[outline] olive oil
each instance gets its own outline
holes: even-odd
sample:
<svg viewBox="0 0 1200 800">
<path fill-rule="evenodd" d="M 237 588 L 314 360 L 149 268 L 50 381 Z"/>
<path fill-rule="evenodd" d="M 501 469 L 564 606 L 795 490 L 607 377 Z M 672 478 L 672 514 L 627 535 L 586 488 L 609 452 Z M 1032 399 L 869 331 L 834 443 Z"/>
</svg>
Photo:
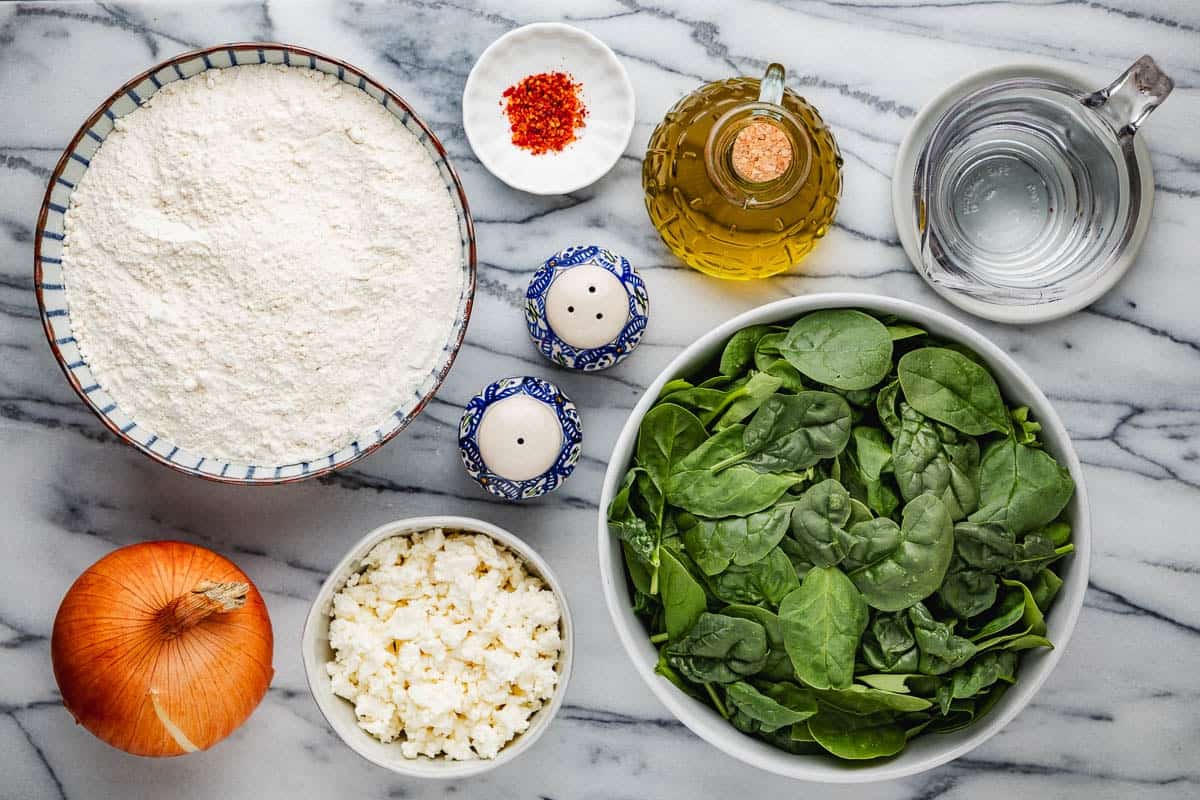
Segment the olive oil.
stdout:
<svg viewBox="0 0 1200 800">
<path fill-rule="evenodd" d="M 652 134 L 642 169 L 648 214 L 666 245 L 686 264 L 715 277 L 738 279 L 760 278 L 783 272 L 802 260 L 828 231 L 835 214 L 840 193 L 842 159 L 833 136 L 811 104 L 783 86 L 783 68 L 772 64 L 763 80 L 741 77 L 707 84 L 675 104 Z"/>
</svg>

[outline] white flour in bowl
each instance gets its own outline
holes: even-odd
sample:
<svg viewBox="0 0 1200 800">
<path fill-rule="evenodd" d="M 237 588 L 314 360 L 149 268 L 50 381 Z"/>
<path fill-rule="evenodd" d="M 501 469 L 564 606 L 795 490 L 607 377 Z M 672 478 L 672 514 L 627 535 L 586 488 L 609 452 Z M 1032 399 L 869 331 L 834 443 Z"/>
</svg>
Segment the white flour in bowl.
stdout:
<svg viewBox="0 0 1200 800">
<path fill-rule="evenodd" d="M 70 197 L 63 262 L 73 332 L 97 380 L 128 415 L 166 441 L 208 458 L 271 466 L 321 458 L 359 439 L 369 444 L 394 411 L 408 404 L 441 360 L 456 317 L 463 280 L 463 257 L 455 204 L 426 149 L 388 111 L 363 92 L 314 70 L 267 65 L 215 70 L 164 86 L 143 107 L 118 120 Z"/>
</svg>

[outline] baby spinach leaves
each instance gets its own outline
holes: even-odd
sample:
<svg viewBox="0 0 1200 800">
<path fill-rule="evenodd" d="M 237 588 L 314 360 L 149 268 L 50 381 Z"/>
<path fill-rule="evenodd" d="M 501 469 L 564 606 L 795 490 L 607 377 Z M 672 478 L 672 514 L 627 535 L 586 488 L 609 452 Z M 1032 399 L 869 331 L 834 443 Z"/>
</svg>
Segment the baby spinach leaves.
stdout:
<svg viewBox="0 0 1200 800">
<path fill-rule="evenodd" d="M 669 642 L 664 649 L 668 665 L 689 680 L 699 683 L 730 683 L 759 672 L 765 663 L 768 650 L 766 634 L 762 626 L 751 620 L 704 612 L 683 637 Z"/>
<path fill-rule="evenodd" d="M 631 465 L 609 507 L 610 530 L 621 539 L 634 608 L 660 652 L 656 671 L 692 697 L 713 707 L 737 729 L 786 751 L 864 760 L 894 755 L 911 737 L 966 727 L 988 712 L 1016 678 L 1022 650 L 1048 647 L 1045 615 L 1062 585 L 1057 563 L 1074 550 L 1065 511 L 1074 489 L 1069 474 L 1042 446 L 1041 427 L 1026 407 L 1008 408 L 983 360 L 960 344 L 942 341 L 895 317 L 841 309 L 808 314 L 788 326 L 752 326 L 736 333 L 706 372 L 669 381 L 643 420 Z"/>
<path fill-rule="evenodd" d="M 839 389 L 850 390 L 868 389 L 884 379 L 892 367 L 892 340 L 887 328 L 874 317 L 859 311 L 844 309 L 834 309 L 810 313 L 793 324 L 780 346 L 780 351 L 786 360 L 811 379 Z"/>
<path fill-rule="evenodd" d="M 970 435 L 982 435 L 991 432 L 1006 432 L 1009 427 L 1009 419 L 997 384 L 985 368 L 955 350 L 935 347 L 926 347 L 906 353 L 898 362 L 897 374 L 907 402 L 922 414 Z"/>
<path fill-rule="evenodd" d="M 844 398 L 829 392 L 805 391 L 795 395 L 774 395 L 765 401 L 744 430 L 743 448 L 714 465 L 714 470 L 719 471 L 733 464 L 747 464 L 760 471 L 797 471 L 806 469 L 821 460 L 834 457 L 845 447 L 850 435 L 851 423 L 850 408 Z"/>
<path fill-rule="evenodd" d="M 713 520 L 684 515 L 678 523 L 687 552 L 705 574 L 714 575 L 723 571 L 732 563 L 743 567 L 765 558 L 787 532 L 790 510 L 787 506 L 778 505 L 765 511 L 742 517 L 731 517 Z"/>
<path fill-rule="evenodd" d="M 890 547 L 868 547 L 873 559 L 848 575 L 861 592 L 869 605 L 883 611 L 898 611 L 914 605 L 936 591 L 943 581 L 953 553 L 954 539 L 951 519 L 943 503 L 934 494 L 921 494 L 904 507 L 898 538 L 884 527 L 865 523 L 855 527 L 856 536 L 862 528 L 865 536 L 883 536 Z"/>
<path fill-rule="evenodd" d="M 984 451 L 980 473 L 980 509 L 969 517 L 974 522 L 994 522 L 1019 535 L 1046 525 L 1054 520 L 1065 507 L 1073 492 L 1074 485 L 1068 471 L 1043 450 L 1020 444 L 1011 436 L 990 444 Z"/>
<path fill-rule="evenodd" d="M 852 685 L 855 655 L 868 620 L 867 604 L 851 582 L 840 570 L 830 567 L 817 567 L 807 573 L 799 588 L 787 595 L 780 605 L 779 615 L 786 647 L 798 677 L 807 685 L 819 689 L 846 688 Z"/>
<path fill-rule="evenodd" d="M 762 732 L 769 733 L 805 720 L 817 713 L 817 703 L 812 694 L 793 684 L 783 683 L 767 687 L 765 692 L 761 692 L 750 683 L 739 681 L 728 686 L 726 698 L 729 704 L 743 719 L 738 729 L 748 732 Z M 736 715 L 733 724 L 738 725 L 739 721 Z"/>
<path fill-rule="evenodd" d="M 707 607 L 706 595 L 703 588 L 676 556 L 667 548 L 661 550 L 660 580 L 659 585 L 663 602 L 664 624 L 669 638 L 678 638 L 690 630 Z"/>
<path fill-rule="evenodd" d="M 668 481 L 667 498 L 671 504 L 697 515 L 707 517 L 746 516 L 773 506 L 789 488 L 802 480 L 798 475 L 762 472 L 741 464 L 716 472 L 715 466 L 730 459 L 732 455 L 742 452 L 743 425 L 735 425 L 721 431 L 695 449 L 674 467 Z"/>
</svg>

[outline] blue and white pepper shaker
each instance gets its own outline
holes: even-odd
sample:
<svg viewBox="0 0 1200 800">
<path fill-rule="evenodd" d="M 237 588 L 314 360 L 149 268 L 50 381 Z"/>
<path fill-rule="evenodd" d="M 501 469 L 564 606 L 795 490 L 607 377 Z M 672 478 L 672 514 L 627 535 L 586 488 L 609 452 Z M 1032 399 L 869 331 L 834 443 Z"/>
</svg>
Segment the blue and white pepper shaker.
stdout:
<svg viewBox="0 0 1200 800">
<path fill-rule="evenodd" d="M 566 248 L 547 259 L 535 273 L 527 289 L 526 320 L 531 337 L 541 354 L 557 365 L 571 369 L 590 371 L 606 369 L 626 358 L 639 343 L 648 321 L 649 303 L 645 283 L 624 257 L 594 245 Z"/>
<path fill-rule="evenodd" d="M 461 420 L 459 434 L 460 454 L 469 475 L 485 489 L 495 495 L 512 501 L 537 497 L 556 489 L 572 472 L 581 452 L 582 428 L 576 407 L 558 387 L 549 381 L 526 376 L 505 378 L 488 385 L 468 403 Z"/>
</svg>

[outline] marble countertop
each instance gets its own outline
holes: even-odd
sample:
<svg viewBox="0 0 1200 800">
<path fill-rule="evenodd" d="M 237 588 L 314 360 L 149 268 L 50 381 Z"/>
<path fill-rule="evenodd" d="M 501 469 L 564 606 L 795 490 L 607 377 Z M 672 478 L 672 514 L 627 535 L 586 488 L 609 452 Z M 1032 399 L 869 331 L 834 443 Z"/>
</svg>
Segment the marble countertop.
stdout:
<svg viewBox="0 0 1200 800">
<path fill-rule="evenodd" d="M 263 798 L 324 797 L 614 798 L 789 797 L 814 792 L 828 798 L 1200 797 L 1200 547 L 1195 520 L 1200 502 L 1200 279 L 1196 261 L 1200 192 L 1200 6 L 1190 0 L 993 0 L 716 2 L 580 0 L 549 13 L 541 2 L 257 2 L 204 0 L 186 3 L 3 3 L 0 13 L 0 510 L 0 798 Z M 835 290 L 865 291 L 916 299 L 962 318 L 919 280 L 900 249 L 890 210 L 890 175 L 898 144 L 920 106 L 946 84 L 977 68 L 1023 60 L 1066 66 L 1104 84 L 1147 51 L 1176 79 L 1175 93 L 1145 126 L 1158 183 L 1154 217 L 1142 255 L 1128 276 L 1099 303 L 1062 321 L 1033 327 L 1007 327 L 968 319 L 1012 354 L 1053 399 L 1085 463 L 1095 536 L 1091 583 L 1077 631 L 1056 671 L 1029 708 L 986 745 L 945 767 L 899 782 L 857 788 L 804 786 L 756 770 L 719 753 L 677 723 L 636 676 L 616 637 L 600 594 L 595 548 L 596 500 L 612 441 L 641 391 L 681 347 L 738 312 L 781 296 Z M 303 485 L 249 491 L 176 475 L 113 440 L 74 396 L 49 354 L 37 316 L 31 276 L 31 245 L 37 208 L 51 167 L 85 115 L 126 78 L 180 50 L 246 38 L 288 41 L 335 54 L 364 68 L 407 98 L 442 138 L 462 176 L 476 216 L 480 262 L 476 308 L 462 353 L 437 401 L 395 442 L 345 472 Z M 326 572 L 364 531 L 397 517 L 441 513 L 481 516 L 516 531 L 543 552 L 566 586 L 577 622 L 577 663 L 565 706 L 545 737 L 524 757 L 479 779 L 450 785 L 406 780 L 362 762 L 333 736 L 308 694 L 298 652 L 302 619 Z M 202 754 L 159 762 L 127 756 L 90 737 L 62 708 L 50 668 L 48 638 L 59 600 L 77 574 L 114 546 L 164 536 L 209 545 L 236 560 L 264 591 L 276 631 L 275 680 L 261 707 L 229 740 Z M 789 84 L 818 107 L 835 132 L 846 160 L 843 200 L 836 227 L 796 274 L 742 286 L 713 281 L 672 261 L 645 217 L 639 184 L 640 158 L 652 127 L 675 100 L 705 80 L 760 72 L 769 59 L 790 67 Z M 460 94 L 471 64 L 488 43 L 511 27 L 560 15 L 606 40 L 626 65 L 638 93 L 637 124 L 628 151 L 608 177 L 570 197 L 538 198 L 514 192 L 491 177 L 473 156 L 460 127 Z M 564 244 L 595 241 L 626 254 L 642 272 L 656 309 L 641 350 L 611 373 L 584 377 L 553 370 L 533 352 L 523 326 L 520 302 L 532 267 Z M 469 482 L 458 460 L 454 437 L 461 406 L 486 381 L 526 372 L 554 377 L 578 403 L 586 425 L 585 448 L 577 474 L 557 494 L 522 507 L 495 502 Z"/>
</svg>

